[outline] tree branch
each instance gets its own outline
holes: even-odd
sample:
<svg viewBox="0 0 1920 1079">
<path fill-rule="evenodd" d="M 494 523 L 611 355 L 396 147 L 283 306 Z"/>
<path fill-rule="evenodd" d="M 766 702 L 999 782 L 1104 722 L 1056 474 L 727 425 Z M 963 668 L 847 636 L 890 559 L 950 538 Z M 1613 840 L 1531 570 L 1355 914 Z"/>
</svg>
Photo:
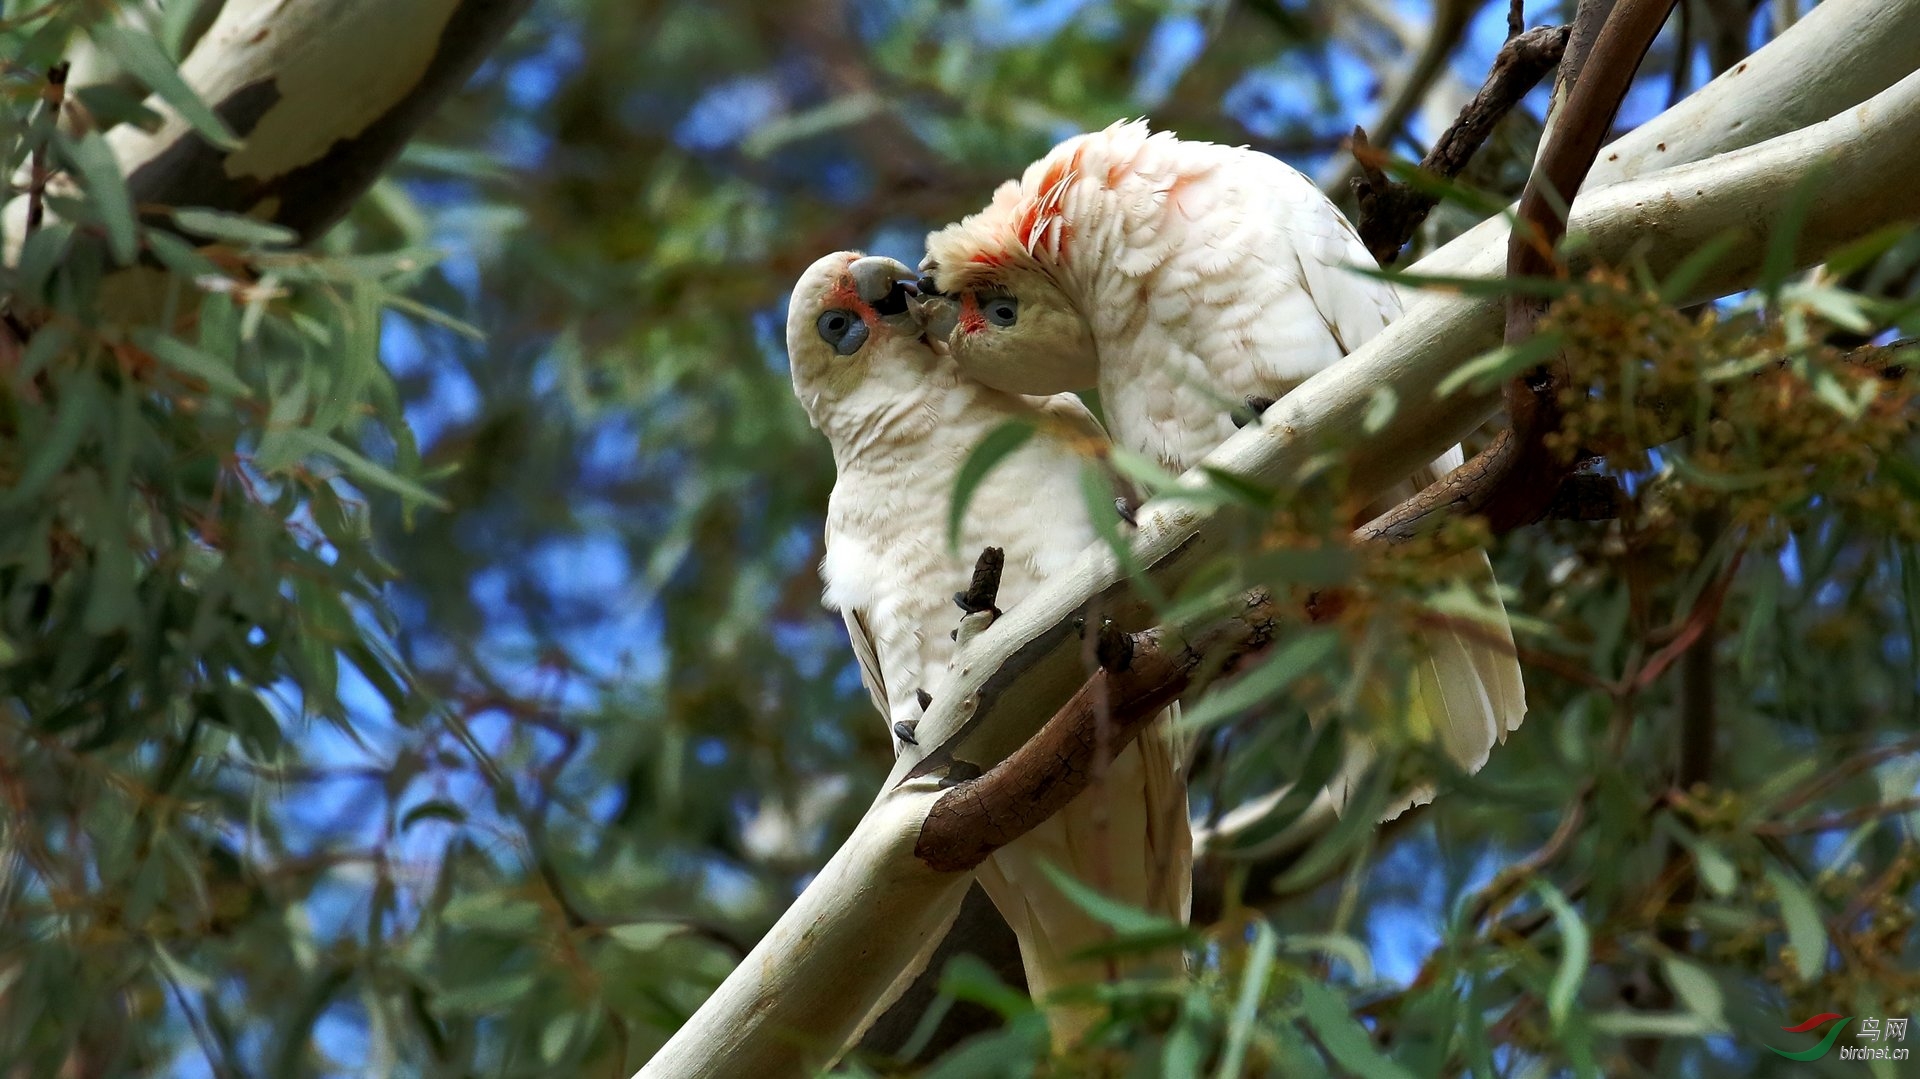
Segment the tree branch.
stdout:
<svg viewBox="0 0 1920 1079">
<path fill-rule="evenodd" d="M 1895 85 L 1915 70 L 1911 52 L 1889 47 L 1891 42 L 1920 40 L 1920 0 L 1826 0 L 1756 53 L 1744 59 L 1678 104 L 1606 146 L 1587 178 L 1592 186 L 1610 185 L 1757 144 L 1832 118 Z M 1420 261 L 1415 271 L 1437 275 L 1460 274 L 1509 231 L 1507 218 L 1495 214 Z"/>
<path fill-rule="evenodd" d="M 1448 61 L 1464 37 L 1477 5 L 1456 0 L 1436 0 L 1430 12 L 1430 29 L 1422 43 L 1421 50 L 1392 94 L 1391 99 L 1370 127 L 1384 145 L 1391 145 L 1437 80 L 1445 75 Z M 1362 163 L 1355 158 L 1342 162 L 1336 161 L 1332 175 L 1324 175 L 1318 182 L 1323 191 L 1334 193 L 1351 184 Z"/>
<path fill-rule="evenodd" d="M 532 0 L 229 0 L 179 69 L 182 77 L 240 139 L 237 147 L 216 147 L 157 95 L 145 103 L 165 119 L 152 132 L 124 124 L 106 135 L 137 204 L 145 208 L 193 206 L 246 214 L 287 226 L 309 241 L 337 221 L 381 174 L 434 109 L 460 87 L 530 5 Z M 167 226 L 168 219 L 150 216 L 149 223 Z"/>
<path fill-rule="evenodd" d="M 1570 27 L 1538 27 L 1509 39 L 1501 49 L 1482 88 L 1419 163 L 1420 172 L 1451 180 L 1462 172 L 1498 124 L 1562 58 Z M 1440 199 L 1430 190 L 1388 180 L 1381 169 L 1386 153 L 1370 145 L 1366 132 L 1356 126 L 1350 146 L 1361 173 L 1352 180 L 1358 211 L 1357 230 L 1368 249 L 1381 266 L 1390 266 Z"/>
</svg>

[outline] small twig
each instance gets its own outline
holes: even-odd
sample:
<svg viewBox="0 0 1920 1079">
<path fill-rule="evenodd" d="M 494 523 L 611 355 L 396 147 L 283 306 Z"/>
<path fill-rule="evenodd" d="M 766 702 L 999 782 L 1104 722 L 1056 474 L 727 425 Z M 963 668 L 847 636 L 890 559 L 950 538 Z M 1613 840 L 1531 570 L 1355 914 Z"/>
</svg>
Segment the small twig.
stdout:
<svg viewBox="0 0 1920 1079">
<path fill-rule="evenodd" d="M 44 219 L 44 192 L 51 175 L 48 159 L 48 150 L 57 131 L 64 102 L 69 63 L 63 60 L 49 68 L 43 93 L 45 103 L 43 115 L 52 117 L 49 129 L 33 150 L 31 161 L 24 234 L 30 236 L 41 227 Z"/>
<path fill-rule="evenodd" d="M 1773 809 L 1778 815 L 1788 814 L 1810 803 L 1816 798 L 1849 779 L 1865 773 L 1892 759 L 1920 751 L 1920 737 L 1914 737 L 1870 749 L 1840 762 L 1832 768 L 1822 771 L 1797 790 L 1790 792 L 1779 800 Z"/>
<path fill-rule="evenodd" d="M 1652 656 L 1638 672 L 1622 681 L 1621 693 L 1642 691 L 1659 678 L 1673 662 L 1689 651 L 1708 634 L 1716 622 L 1731 584 L 1744 558 L 1744 547 L 1735 554 L 1728 567 L 1706 594 L 1702 595 L 1688 616 L 1685 624 L 1675 638 Z"/>
<path fill-rule="evenodd" d="M 1524 0 L 1510 0 L 1507 21 L 1507 37 L 1509 41 L 1521 34 L 1524 28 L 1525 19 L 1524 14 Z"/>
<path fill-rule="evenodd" d="M 1920 797 L 1910 797 L 1892 802 L 1876 804 L 1795 821 L 1769 821 L 1753 825 L 1753 831 L 1757 834 L 1778 836 L 1822 832 L 1846 829 L 1880 818 L 1920 810 Z"/>
<path fill-rule="evenodd" d="M 1501 912 L 1527 882 L 1558 859 L 1572 843 L 1585 819 L 1587 803 L 1593 792 L 1593 783 L 1589 781 L 1583 784 L 1568 805 L 1556 829 L 1542 846 L 1501 872 L 1475 898 L 1469 909 L 1469 923 L 1479 925 Z"/>
<path fill-rule="evenodd" d="M 1540 27 L 1512 37 L 1501 49 L 1483 86 L 1418 164 L 1423 173 L 1449 180 L 1459 176 L 1501 120 L 1560 62 L 1569 34 L 1568 27 Z M 1379 264 L 1389 267 L 1438 202 L 1439 196 L 1406 183 L 1390 181 L 1382 170 L 1388 155 L 1371 144 L 1365 131 L 1356 126 L 1349 146 L 1361 174 L 1353 180 L 1358 209 L 1357 231 Z"/>
<path fill-rule="evenodd" d="M 1725 598 L 1726 588 L 1744 553 L 1742 549 L 1710 599 L 1711 611 L 1698 621 L 1702 628 L 1682 658 L 1681 671 L 1679 742 L 1676 781 L 1680 789 L 1687 790 L 1710 782 L 1717 736 L 1717 716 L 1715 656 L 1719 611 Z M 1709 545 L 1720 526 L 1712 513 L 1701 513 L 1695 521 L 1695 529 L 1703 545 Z"/>
<path fill-rule="evenodd" d="M 1568 209 L 1589 171 L 1642 59 L 1675 0 L 1623 0 L 1595 32 L 1588 27 L 1603 5 L 1583 3 L 1562 58 L 1559 91 L 1571 80 L 1564 108 L 1549 132 L 1524 191 L 1509 242 L 1507 276 L 1512 280 L 1550 275 L 1559 269 L 1554 253 L 1566 227 Z M 1558 391 L 1564 379 L 1564 360 L 1558 357 L 1509 382 L 1505 395 L 1510 425 L 1474 458 L 1366 527 L 1367 535 L 1398 538 L 1418 534 L 1439 514 L 1462 511 L 1484 515 L 1497 534 L 1541 520 L 1573 465 L 1546 448 L 1545 438 L 1559 426 Z M 1510 347 L 1530 339 L 1546 308 L 1543 300 L 1517 293 L 1509 294 L 1505 340 Z M 1589 38 L 1593 47 L 1583 53 L 1573 42 Z"/>
<path fill-rule="evenodd" d="M 1372 122 L 1373 134 L 1385 145 L 1391 145 L 1400 135 L 1404 126 L 1430 92 L 1436 81 L 1446 74 L 1448 61 L 1465 36 L 1470 24 L 1470 17 L 1480 5 L 1459 0 L 1438 0 L 1429 9 L 1429 30 L 1416 57 L 1402 68 L 1408 73 L 1394 91 L 1390 100 Z M 1351 183 L 1357 163 L 1351 163 L 1335 170 L 1322 184 L 1324 190 L 1334 194 Z"/>
<path fill-rule="evenodd" d="M 1093 780 L 1101 758 L 1118 755 L 1153 717 L 1185 691 L 1206 657 L 1224 657 L 1225 670 L 1266 647 L 1277 621 L 1277 609 L 1265 593 L 1254 593 L 1238 614 L 1177 643 L 1158 627 L 1135 635 L 1131 661 L 1124 671 L 1105 669 L 1098 672 L 1031 738 L 989 771 L 955 785 L 936 802 L 922 824 L 914 854 L 924 863 L 944 873 L 969 870 L 1067 804 Z"/>
</svg>

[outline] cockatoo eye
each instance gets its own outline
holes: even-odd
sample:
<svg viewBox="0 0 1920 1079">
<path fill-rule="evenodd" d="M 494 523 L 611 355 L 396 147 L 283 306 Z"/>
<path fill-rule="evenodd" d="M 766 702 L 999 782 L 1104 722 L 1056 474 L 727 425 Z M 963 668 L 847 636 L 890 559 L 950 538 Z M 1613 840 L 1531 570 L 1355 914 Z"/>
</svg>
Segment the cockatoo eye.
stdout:
<svg viewBox="0 0 1920 1079">
<path fill-rule="evenodd" d="M 989 322 L 999 327 L 1010 327 L 1016 324 L 1018 313 L 1018 301 L 1014 298 L 1009 296 L 983 297 L 981 304 L 981 310 Z"/>
<path fill-rule="evenodd" d="M 869 333 L 866 323 L 851 311 L 840 309 L 833 309 L 822 313 L 816 321 L 818 335 L 841 356 L 848 356 L 859 350 L 866 341 Z"/>
</svg>

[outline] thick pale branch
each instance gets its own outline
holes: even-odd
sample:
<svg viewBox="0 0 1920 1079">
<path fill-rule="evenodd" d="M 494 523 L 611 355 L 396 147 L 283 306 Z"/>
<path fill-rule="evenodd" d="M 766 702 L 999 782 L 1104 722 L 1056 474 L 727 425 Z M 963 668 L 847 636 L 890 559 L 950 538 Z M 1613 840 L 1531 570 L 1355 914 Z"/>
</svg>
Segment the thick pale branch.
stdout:
<svg viewBox="0 0 1920 1079">
<path fill-rule="evenodd" d="M 136 203 L 144 208 L 189 206 L 243 213 L 288 226 L 310 240 L 340 218 L 393 160 L 429 114 L 466 80 L 528 7 L 532 0 L 229 0 L 181 66 L 181 76 L 239 137 L 238 148 L 223 149 L 199 135 L 183 117 L 157 97 L 146 103 L 164 118 L 153 132 L 123 124 L 107 135 Z"/>
<path fill-rule="evenodd" d="M 1679 103 L 1608 145 L 1596 160 L 1587 182 L 1597 188 L 1750 146 L 1831 118 L 1891 87 L 1920 67 L 1920 53 L 1904 44 L 1920 40 L 1920 0 L 1825 0 L 1775 39 Z M 1495 215 L 1416 263 L 1414 272 L 1438 275 L 1459 273 L 1508 233 L 1509 219 Z"/>
</svg>

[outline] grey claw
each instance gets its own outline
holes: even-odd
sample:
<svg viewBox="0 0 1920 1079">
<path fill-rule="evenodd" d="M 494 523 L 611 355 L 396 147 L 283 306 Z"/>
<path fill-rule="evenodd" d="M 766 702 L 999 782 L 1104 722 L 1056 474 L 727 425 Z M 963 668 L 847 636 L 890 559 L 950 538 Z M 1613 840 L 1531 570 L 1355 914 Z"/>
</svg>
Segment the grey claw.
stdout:
<svg viewBox="0 0 1920 1079">
<path fill-rule="evenodd" d="M 1247 425 L 1260 419 L 1266 411 L 1276 403 L 1276 399 L 1254 395 L 1247 395 L 1244 399 L 1247 413 L 1236 411 L 1232 418 L 1236 428 L 1243 428 Z"/>
<path fill-rule="evenodd" d="M 1137 504 L 1123 496 L 1114 498 L 1114 505 L 1116 512 L 1122 521 L 1128 525 L 1137 527 L 1136 510 Z"/>
<path fill-rule="evenodd" d="M 892 728 L 894 735 L 901 741 L 909 745 L 918 745 L 914 732 L 917 725 L 915 721 L 902 720 L 895 723 Z"/>
<path fill-rule="evenodd" d="M 917 700 L 923 711 L 929 708 L 933 699 L 930 693 L 923 689 L 918 689 L 916 693 Z"/>
</svg>

